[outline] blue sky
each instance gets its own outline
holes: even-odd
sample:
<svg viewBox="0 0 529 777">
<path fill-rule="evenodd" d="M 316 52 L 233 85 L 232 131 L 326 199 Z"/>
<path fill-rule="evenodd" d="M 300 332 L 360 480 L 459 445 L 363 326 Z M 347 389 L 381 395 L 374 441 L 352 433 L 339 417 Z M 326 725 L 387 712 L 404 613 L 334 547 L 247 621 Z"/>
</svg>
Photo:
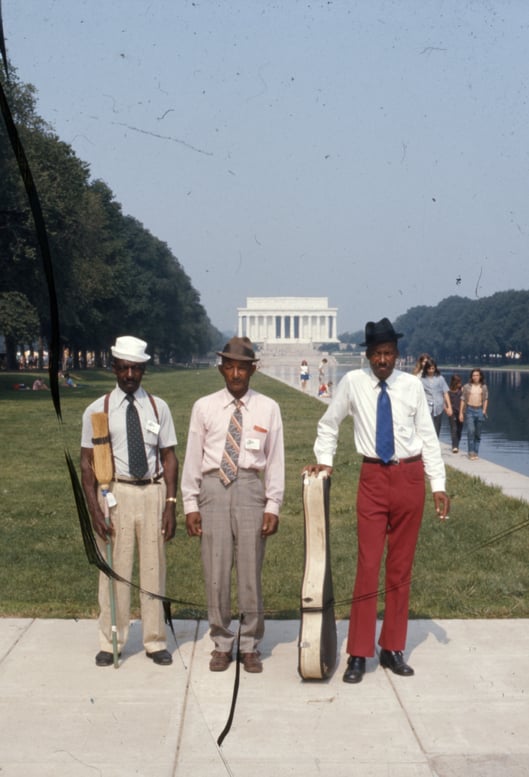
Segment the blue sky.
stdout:
<svg viewBox="0 0 529 777">
<path fill-rule="evenodd" d="M 366 320 L 398 316 L 414 305 L 434 305 L 453 293 L 475 299 L 505 289 L 528 289 L 529 181 L 528 121 L 529 117 L 529 5 L 525 0 L 465 2 L 458 0 L 338 0 L 315 2 L 256 0 L 151 0 L 1 0 L 8 54 L 22 81 L 36 85 L 39 112 L 90 166 L 92 177 L 106 180 L 125 212 L 134 216 L 169 246 L 190 277 L 213 323 L 224 331 L 236 328 L 236 307 L 245 305 L 246 296 L 325 295 L 338 310 L 338 332 L 361 330 Z"/>
</svg>

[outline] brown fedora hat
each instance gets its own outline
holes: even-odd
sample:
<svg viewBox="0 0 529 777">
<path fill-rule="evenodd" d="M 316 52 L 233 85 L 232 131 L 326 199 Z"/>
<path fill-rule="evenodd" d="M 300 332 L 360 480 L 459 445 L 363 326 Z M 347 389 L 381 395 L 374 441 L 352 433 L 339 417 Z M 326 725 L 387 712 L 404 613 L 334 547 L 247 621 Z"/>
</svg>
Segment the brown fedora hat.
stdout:
<svg viewBox="0 0 529 777">
<path fill-rule="evenodd" d="M 396 332 L 388 318 L 384 318 L 377 322 L 367 322 L 365 326 L 365 341 L 359 345 L 368 347 L 374 345 L 387 342 L 395 342 L 404 335 Z"/>
<path fill-rule="evenodd" d="M 237 361 L 242 361 L 255 362 L 259 360 L 255 355 L 252 343 L 248 337 L 238 337 L 236 336 L 231 338 L 220 352 L 216 352 L 218 356 Z"/>
</svg>

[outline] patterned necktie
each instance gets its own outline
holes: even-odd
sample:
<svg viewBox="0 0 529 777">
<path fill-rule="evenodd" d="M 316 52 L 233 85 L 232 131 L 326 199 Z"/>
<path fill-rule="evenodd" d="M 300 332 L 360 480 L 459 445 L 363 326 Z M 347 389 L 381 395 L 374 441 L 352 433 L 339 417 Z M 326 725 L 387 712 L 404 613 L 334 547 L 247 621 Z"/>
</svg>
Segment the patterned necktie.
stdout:
<svg viewBox="0 0 529 777">
<path fill-rule="evenodd" d="M 379 381 L 380 391 L 378 398 L 376 425 L 376 451 L 377 455 L 384 463 L 388 463 L 393 457 L 395 452 L 394 445 L 393 423 L 392 416 L 391 401 L 387 391 L 387 385 L 385 381 Z"/>
<path fill-rule="evenodd" d="M 241 404 L 240 400 L 234 400 L 235 408 L 231 416 L 222 457 L 220 469 L 220 477 L 225 487 L 229 486 L 237 477 L 242 427 L 242 419 Z"/>
<path fill-rule="evenodd" d="M 127 393 L 126 397 L 129 403 L 126 413 L 127 446 L 128 450 L 129 466 L 129 471 L 132 476 L 139 479 L 143 478 L 147 474 L 148 467 L 144 443 L 139 416 L 136 408 L 134 404 L 134 396 Z"/>
</svg>

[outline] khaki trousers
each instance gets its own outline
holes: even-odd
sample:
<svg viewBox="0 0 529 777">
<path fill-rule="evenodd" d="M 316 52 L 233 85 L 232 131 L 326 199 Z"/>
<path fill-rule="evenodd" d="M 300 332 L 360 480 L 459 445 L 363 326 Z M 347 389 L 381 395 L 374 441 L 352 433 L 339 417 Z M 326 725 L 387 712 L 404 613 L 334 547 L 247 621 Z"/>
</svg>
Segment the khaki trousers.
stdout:
<svg viewBox="0 0 529 777">
<path fill-rule="evenodd" d="M 133 568 L 135 544 L 137 543 L 139 562 L 139 581 L 142 589 L 164 595 L 166 570 L 164 541 L 161 532 L 161 517 L 165 505 L 166 487 L 163 480 L 158 483 L 140 486 L 114 482 L 110 488 L 118 504 L 110 510 L 114 531 L 112 542 L 113 569 L 125 579 L 131 580 Z M 166 648 L 166 633 L 162 602 L 142 593 L 140 600 L 144 647 L 148 653 Z M 99 583 L 99 603 L 100 607 L 99 630 L 100 648 L 112 653 L 112 633 L 109 588 L 109 578 L 100 572 Z M 130 586 L 113 580 L 115 594 L 118 647 L 120 653 L 127 640 L 130 620 Z M 106 560 L 106 544 L 97 536 L 98 547 Z"/>
<path fill-rule="evenodd" d="M 244 615 L 241 629 L 240 648 L 243 653 L 254 653 L 264 633 L 264 616 L 262 596 L 261 576 L 265 549 L 265 539 L 261 537 L 265 503 L 264 487 L 256 471 L 240 470 L 237 478 L 228 488 L 223 485 L 217 474 L 205 474 L 202 481 L 199 502 L 202 525 L 201 550 L 207 595 L 210 636 L 217 650 L 224 652 L 232 652 L 235 635 L 230 628 L 231 618 L 231 582 L 232 566 L 236 568 L 238 611 Z"/>
</svg>

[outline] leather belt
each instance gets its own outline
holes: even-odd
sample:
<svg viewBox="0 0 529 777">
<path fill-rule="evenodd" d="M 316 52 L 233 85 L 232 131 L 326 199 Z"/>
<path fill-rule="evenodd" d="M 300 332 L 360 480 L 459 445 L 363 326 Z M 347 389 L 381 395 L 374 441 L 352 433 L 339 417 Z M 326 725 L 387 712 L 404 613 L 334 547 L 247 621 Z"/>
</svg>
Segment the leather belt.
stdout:
<svg viewBox="0 0 529 777">
<path fill-rule="evenodd" d="M 388 466 L 411 463 L 416 462 L 422 460 L 422 456 L 423 455 L 419 454 L 408 458 L 404 458 L 392 460 L 386 463 L 381 460 L 381 459 L 363 456 L 363 463 L 370 464 L 378 464 L 384 466 Z"/>
<path fill-rule="evenodd" d="M 203 473 L 203 476 L 210 476 L 212 475 L 220 478 L 220 467 L 215 469 L 209 470 Z M 238 468 L 238 473 L 242 474 L 247 472 L 252 473 L 259 475 L 260 471 L 254 468 Z"/>
<path fill-rule="evenodd" d="M 122 483 L 130 485 L 141 486 L 152 484 L 156 484 L 160 481 L 163 476 L 163 473 L 160 473 L 151 478 L 143 479 L 130 479 L 115 477 L 112 479 L 116 482 Z"/>
</svg>

